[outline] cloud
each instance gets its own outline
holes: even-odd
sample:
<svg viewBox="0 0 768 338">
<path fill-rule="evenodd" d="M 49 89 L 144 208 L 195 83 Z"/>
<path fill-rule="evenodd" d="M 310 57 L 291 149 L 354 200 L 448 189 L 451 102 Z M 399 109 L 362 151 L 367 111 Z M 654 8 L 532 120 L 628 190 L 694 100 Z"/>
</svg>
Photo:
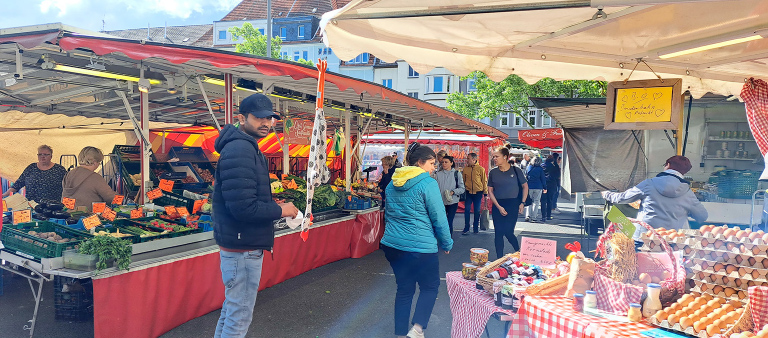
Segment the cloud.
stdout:
<svg viewBox="0 0 768 338">
<path fill-rule="evenodd" d="M 40 11 L 45 14 L 54 7 L 59 10 L 58 17 L 62 17 L 67 14 L 67 9 L 73 6 L 77 7 L 82 4 L 82 0 L 43 0 L 40 4 Z"/>
<path fill-rule="evenodd" d="M 149 15 L 165 14 L 171 17 L 186 19 L 196 13 L 203 14 L 210 10 L 216 12 L 232 10 L 241 0 L 113 0 L 109 1 L 97 0 L 41 0 L 39 6 L 40 12 L 44 14 L 58 10 L 57 17 L 64 17 L 78 9 L 86 8 L 98 12 L 108 10 L 122 11 L 123 14 L 128 14 L 130 15 L 120 17 L 129 17 L 133 14 L 138 13 Z"/>
</svg>

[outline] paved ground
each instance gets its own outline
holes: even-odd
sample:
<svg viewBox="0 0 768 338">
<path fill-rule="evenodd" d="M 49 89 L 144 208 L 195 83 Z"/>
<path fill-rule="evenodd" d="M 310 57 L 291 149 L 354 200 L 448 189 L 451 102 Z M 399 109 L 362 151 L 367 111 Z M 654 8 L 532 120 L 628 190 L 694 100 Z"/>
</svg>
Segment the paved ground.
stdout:
<svg viewBox="0 0 768 338">
<path fill-rule="evenodd" d="M 253 322 L 250 328 L 248 337 L 291 338 L 370 337 L 393 337 L 393 308 L 396 286 L 391 269 L 382 252 L 378 251 L 361 259 L 345 259 L 308 272 L 259 293 Z M 25 279 L 5 274 L 4 295 L 0 296 L 0 337 L 23 337 L 29 335 L 22 328 L 31 317 L 34 305 L 29 286 Z M 562 248 L 565 243 L 579 239 L 580 230 L 578 216 L 571 205 L 564 203 L 560 206 L 563 212 L 555 215 L 555 220 L 545 224 L 519 222 L 517 228 L 518 238 L 525 236 L 558 240 L 559 249 L 558 254 L 563 257 L 568 253 Z M 46 284 L 35 337 L 93 337 L 93 322 L 77 323 L 54 320 L 53 291 L 51 283 Z M 461 263 L 469 261 L 469 248 L 484 247 L 493 251 L 493 231 L 462 237 L 459 232 L 454 233 L 455 245 L 450 255 L 440 254 L 441 275 L 448 271 L 460 270 Z M 427 332 L 427 338 L 450 338 L 451 319 L 447 290 L 443 281 Z M 212 337 L 220 311 L 217 310 L 182 325 L 162 336 L 167 338 Z M 503 324 L 492 319 L 488 326 L 492 337 L 503 337 Z M 458 231 L 463 227 L 463 217 L 458 215 L 455 223 Z M 511 248 L 507 242 L 505 252 L 511 252 Z"/>
</svg>

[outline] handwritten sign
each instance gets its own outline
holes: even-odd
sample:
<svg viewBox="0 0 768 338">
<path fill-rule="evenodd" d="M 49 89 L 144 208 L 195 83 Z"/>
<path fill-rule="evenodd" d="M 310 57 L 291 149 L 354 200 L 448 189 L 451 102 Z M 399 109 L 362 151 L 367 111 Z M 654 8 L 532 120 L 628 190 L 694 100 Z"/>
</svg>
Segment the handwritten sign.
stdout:
<svg viewBox="0 0 768 338">
<path fill-rule="evenodd" d="M 175 206 L 166 206 L 165 209 L 165 213 L 168 215 L 172 216 L 178 213 Z"/>
<path fill-rule="evenodd" d="M 201 210 L 202 206 L 208 202 L 208 199 L 205 199 L 201 200 L 195 200 L 192 213 L 195 214 Z"/>
<path fill-rule="evenodd" d="M 164 191 L 171 192 L 172 192 L 173 187 L 174 185 L 174 181 L 171 180 L 161 179 L 158 185 L 159 188 Z"/>
<path fill-rule="evenodd" d="M 101 213 L 105 210 L 106 206 L 106 203 L 101 202 L 99 203 L 96 202 L 92 203 L 92 211 L 95 213 Z"/>
<path fill-rule="evenodd" d="M 163 196 L 162 190 L 159 188 L 157 188 L 148 192 L 147 193 L 147 197 L 151 200 L 153 200 L 159 198 Z"/>
<path fill-rule="evenodd" d="M 135 209 L 130 211 L 130 218 L 133 219 L 141 218 L 145 215 L 143 215 L 143 211 L 140 209 Z"/>
<path fill-rule="evenodd" d="M 185 217 L 189 215 L 189 213 L 186 207 L 180 207 L 176 208 L 177 213 L 182 217 Z"/>
<path fill-rule="evenodd" d="M 101 223 L 101 222 L 98 216 L 99 215 L 93 215 L 82 219 L 83 223 L 84 226 L 86 230 L 90 230 L 102 224 Z"/>
<path fill-rule="evenodd" d="M 13 223 L 14 225 L 22 223 L 30 222 L 31 220 L 31 209 L 23 209 L 25 210 L 14 211 L 12 217 Z"/>
<path fill-rule="evenodd" d="M 642 80 L 623 82 L 625 81 L 612 82 L 608 84 L 606 103 L 606 110 L 605 129 L 645 130 L 652 129 L 675 129 L 681 120 L 682 100 L 681 91 L 682 79 L 665 79 L 663 80 Z"/>
<path fill-rule="evenodd" d="M 554 268 L 556 261 L 557 242 L 553 240 L 549 240 L 527 237 L 523 237 L 521 245 L 520 258 L 523 262 L 540 266 L 546 268 Z"/>
<path fill-rule="evenodd" d="M 63 197 L 62 202 L 67 209 L 74 210 L 75 208 L 75 203 L 76 203 L 75 199 Z"/>
<path fill-rule="evenodd" d="M 122 195 L 116 195 L 113 200 L 112 203 L 112 205 L 122 205 L 124 201 L 124 196 Z"/>
<path fill-rule="evenodd" d="M 607 217 L 611 222 L 616 223 L 621 225 L 621 230 L 627 237 L 632 238 L 634 235 L 636 227 L 617 207 L 612 206 L 608 213 Z"/>
<path fill-rule="evenodd" d="M 108 207 L 105 207 L 104 211 L 102 213 L 102 217 L 107 220 L 110 221 L 114 221 L 117 215 L 115 211 Z"/>
<path fill-rule="evenodd" d="M 8 211 L 7 202 L 4 200 L 2 200 L 2 212 L 4 212 Z"/>
<path fill-rule="evenodd" d="M 287 142 L 291 144 L 309 145 L 311 138 L 314 125 L 313 121 L 297 119 L 293 120 L 293 125 L 289 129 L 287 138 Z"/>
</svg>

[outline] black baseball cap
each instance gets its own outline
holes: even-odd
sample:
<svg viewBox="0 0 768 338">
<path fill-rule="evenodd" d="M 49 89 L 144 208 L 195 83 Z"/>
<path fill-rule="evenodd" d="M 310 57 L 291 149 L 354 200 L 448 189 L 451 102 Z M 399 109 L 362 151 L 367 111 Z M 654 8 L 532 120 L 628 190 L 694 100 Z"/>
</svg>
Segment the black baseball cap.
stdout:
<svg viewBox="0 0 768 338">
<path fill-rule="evenodd" d="M 273 105 L 270 99 L 265 95 L 256 93 L 247 97 L 241 102 L 239 108 L 240 114 L 246 116 L 250 114 L 258 118 L 265 118 L 272 117 L 276 119 L 281 119 L 280 115 L 274 112 Z"/>
</svg>

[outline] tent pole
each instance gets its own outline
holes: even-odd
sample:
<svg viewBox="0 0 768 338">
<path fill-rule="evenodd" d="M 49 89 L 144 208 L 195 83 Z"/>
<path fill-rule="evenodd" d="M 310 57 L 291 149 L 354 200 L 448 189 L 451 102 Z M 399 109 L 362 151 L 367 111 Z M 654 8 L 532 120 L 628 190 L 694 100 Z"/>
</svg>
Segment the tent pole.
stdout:
<svg viewBox="0 0 768 338">
<path fill-rule="evenodd" d="M 150 159 L 151 145 L 146 142 L 140 141 L 141 151 L 142 155 L 141 160 L 141 186 L 138 199 L 143 203 L 145 195 L 150 185 L 150 167 L 149 169 Z M 141 133 L 145 141 L 149 139 L 148 132 L 149 134 L 149 105 L 148 98 L 149 94 L 144 92 L 140 91 L 140 119 Z"/>
<path fill-rule="evenodd" d="M 290 174 L 290 163 L 289 144 L 287 132 L 287 128 L 285 128 L 285 123 L 283 122 L 284 127 L 283 130 L 284 139 L 283 137 L 282 148 L 283 156 L 282 173 L 284 174 Z M 283 121 L 288 118 L 288 109 L 286 104 L 278 100 L 278 108 L 285 112 L 284 116 Z"/>
<path fill-rule="evenodd" d="M 352 158 L 351 135 L 351 119 L 349 110 L 344 110 L 345 148 L 345 181 L 346 191 L 349 192 L 351 191 L 351 162 Z"/>
<path fill-rule="evenodd" d="M 404 157 L 402 162 L 404 166 L 410 164 L 406 164 L 408 145 L 409 147 L 410 128 L 410 124 L 406 123 L 405 125 L 404 136 Z"/>
<path fill-rule="evenodd" d="M 225 111 L 225 119 L 224 121 L 225 125 L 234 124 L 234 117 L 233 110 L 234 106 L 233 101 L 233 75 L 227 72 L 224 76 L 225 86 L 224 85 L 225 91 L 224 103 Z"/>
<path fill-rule="evenodd" d="M 683 141 L 684 137 L 683 132 L 684 128 L 685 94 L 683 94 L 682 97 L 681 102 L 679 123 L 676 132 L 676 155 L 682 155 L 684 146 L 683 145 Z"/>
<path fill-rule="evenodd" d="M 196 77 L 199 87 L 199 88 L 203 97 L 211 117 L 213 121 L 214 125 L 219 131 L 222 129 L 218 121 L 218 120 L 213 112 L 212 107 L 209 100 L 201 79 L 199 75 Z"/>
</svg>

